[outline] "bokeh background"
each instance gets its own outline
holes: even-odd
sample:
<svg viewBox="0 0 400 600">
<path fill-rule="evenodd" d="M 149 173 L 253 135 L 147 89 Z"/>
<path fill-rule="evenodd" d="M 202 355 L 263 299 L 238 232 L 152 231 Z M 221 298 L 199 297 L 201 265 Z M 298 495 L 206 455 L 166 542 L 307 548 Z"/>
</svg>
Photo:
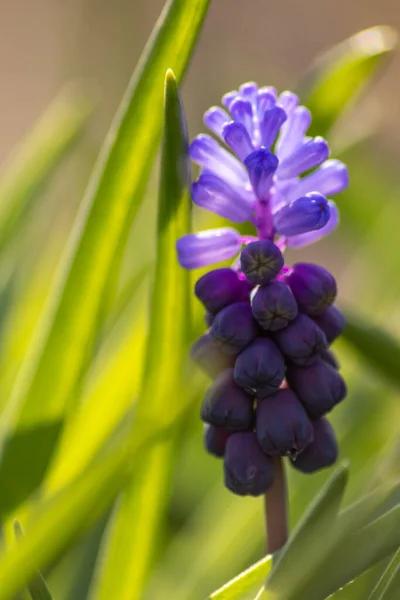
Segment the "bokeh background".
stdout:
<svg viewBox="0 0 400 600">
<path fill-rule="evenodd" d="M 19 365 L 21 350 L 30 338 L 101 143 L 136 62 L 163 4 L 162 0 L 133 1 L 79 0 L 2 0 L 0 11 L 0 70 L 2 83 L 0 97 L 0 158 L 4 160 L 51 100 L 70 80 L 78 80 L 96 105 L 93 115 L 79 143 L 34 208 L 34 217 L 25 225 L 10 263 L 18 257 L 18 284 L 22 290 L 26 279 L 30 282 L 6 332 L 3 348 L 3 401 L 7 397 Z M 338 199 L 343 223 L 336 233 L 319 245 L 288 256 L 289 260 L 312 259 L 330 268 L 339 281 L 340 300 L 395 335 L 400 333 L 400 235 L 400 175 L 398 164 L 400 157 L 399 73 L 400 56 L 398 52 L 348 117 L 333 146 L 350 168 L 351 188 Z M 400 29 L 400 5 L 396 0 L 319 2 L 315 0 L 268 2 L 261 0 L 214 0 L 182 90 L 191 137 L 202 129 L 202 113 L 225 93 L 248 79 L 283 89 L 295 87 L 317 55 L 334 44 L 366 27 L 384 23 Z M 195 411 L 185 426 L 177 453 L 174 481 L 167 507 L 167 525 L 162 531 L 147 596 L 151 600 L 199 599 L 263 555 L 262 506 L 257 500 L 237 499 L 223 489 L 220 463 L 202 452 L 201 427 Z M 366 366 L 355 351 L 341 342 L 335 346 L 349 382 L 349 399 L 335 411 L 334 420 L 341 442 L 341 456 L 350 459 L 352 477 L 347 499 L 348 503 L 377 483 L 398 474 L 399 435 L 397 429 L 400 414 L 397 392 Z M 47 576 L 57 600 L 79 600 L 87 597 L 104 520 Z M 154 251 L 156 172 L 149 186 L 148 197 L 132 236 L 141 235 L 142 254 L 126 253 L 125 272 L 151 261 Z M 307 477 L 290 474 L 291 518 L 294 523 L 327 474 Z M 345 147 L 343 130 L 351 133 L 352 147 Z M 4 279 L 10 274 L 7 259 L 0 269 Z M 144 285 L 140 309 L 146 305 L 146 289 Z M 125 383 L 114 381 L 116 390 Z"/>
</svg>

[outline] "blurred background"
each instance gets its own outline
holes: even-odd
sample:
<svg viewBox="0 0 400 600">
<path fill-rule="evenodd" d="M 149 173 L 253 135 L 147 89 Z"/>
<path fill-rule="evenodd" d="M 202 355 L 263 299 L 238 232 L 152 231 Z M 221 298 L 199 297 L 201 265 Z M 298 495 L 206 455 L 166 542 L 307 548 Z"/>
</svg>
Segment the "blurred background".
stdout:
<svg viewBox="0 0 400 600">
<path fill-rule="evenodd" d="M 38 0 L 2 1 L 0 12 L 0 68 L 2 83 L 0 97 L 0 159 L 5 159 L 49 103 L 69 81 L 79 80 L 96 107 L 79 143 L 35 205 L 33 216 L 22 229 L 14 254 L 1 265 L 1 276 L 6 281 L 18 260 L 17 286 L 23 291 L 9 321 L 3 343 L 2 393 L 7 397 L 20 362 L 22 352 L 32 332 L 100 146 L 133 69 L 163 4 L 162 0 L 133 1 L 123 0 Z M 399 226 L 400 222 L 400 123 L 398 101 L 400 90 L 400 53 L 396 54 L 361 100 L 334 137 L 333 147 L 350 168 L 351 187 L 338 198 L 343 225 L 326 241 L 289 255 L 289 262 L 309 258 L 329 268 L 339 280 L 339 304 L 350 305 L 392 333 L 400 334 Z M 378 3 L 363 0 L 326 2 L 285 0 L 279 2 L 215 0 L 210 8 L 200 40 L 182 90 L 191 138 L 202 129 L 202 113 L 226 92 L 249 80 L 283 89 L 294 89 L 318 54 L 363 28 L 383 24 L 400 29 L 400 4 L 395 0 L 382 0 Z M 200 599 L 263 555 L 262 503 L 249 499 L 237 499 L 223 489 L 220 463 L 203 452 L 201 427 L 196 410 L 186 426 L 177 453 L 173 487 L 166 528 L 160 534 L 158 553 L 149 583 L 148 599 Z M 349 384 L 350 398 L 336 410 L 333 419 L 340 438 L 342 457 L 350 459 L 352 478 L 347 499 L 349 503 L 384 478 L 398 475 L 400 440 L 397 429 L 400 412 L 397 392 L 366 367 L 354 351 L 341 342 L 335 346 Z M 103 522 L 47 576 L 57 600 L 79 600 L 87 597 Z M 125 272 L 151 261 L 154 254 L 155 194 L 157 182 L 155 176 L 149 185 L 148 196 L 132 235 L 136 242 L 141 231 L 142 256 L 126 253 Z M 310 478 L 291 473 L 291 519 L 294 524 L 327 474 L 323 473 Z M 145 286 L 142 296 L 133 306 L 129 320 L 146 310 Z M 197 558 L 181 572 L 188 553 Z M 123 387 L 125 382 L 116 380 L 113 387 Z"/>
</svg>

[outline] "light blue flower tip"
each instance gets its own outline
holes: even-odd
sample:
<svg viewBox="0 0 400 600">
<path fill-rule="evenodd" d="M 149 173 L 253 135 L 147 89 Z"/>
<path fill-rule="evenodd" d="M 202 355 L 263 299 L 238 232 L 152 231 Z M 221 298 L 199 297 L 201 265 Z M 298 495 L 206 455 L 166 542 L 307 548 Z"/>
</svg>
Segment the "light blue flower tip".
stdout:
<svg viewBox="0 0 400 600">
<path fill-rule="evenodd" d="M 299 198 L 290 204 L 284 206 L 273 215 L 274 225 L 277 232 L 285 236 L 294 236 L 307 233 L 311 231 L 322 229 L 328 223 L 330 215 L 330 208 L 328 202 L 324 196 L 316 192 L 313 192 L 303 197 Z"/>
<path fill-rule="evenodd" d="M 241 241 L 239 233 L 231 228 L 220 228 L 187 235 L 182 237 L 177 241 L 176 245 L 178 256 L 178 260 L 182 267 L 189 269 L 199 268 L 232 258 L 238 253 L 241 247 Z"/>
<path fill-rule="evenodd" d="M 273 181 L 273 176 L 277 169 L 279 161 L 275 155 L 269 151 L 263 148 L 260 149 L 253 152 L 247 156 L 244 162 L 249 174 L 250 181 L 253 189 L 259 201 L 266 201 Z"/>
</svg>

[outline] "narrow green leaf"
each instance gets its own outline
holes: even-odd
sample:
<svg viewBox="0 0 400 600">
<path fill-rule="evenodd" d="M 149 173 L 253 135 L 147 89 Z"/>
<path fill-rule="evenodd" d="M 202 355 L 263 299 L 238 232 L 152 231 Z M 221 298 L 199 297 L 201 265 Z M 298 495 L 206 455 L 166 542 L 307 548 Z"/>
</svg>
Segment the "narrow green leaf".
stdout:
<svg viewBox="0 0 400 600">
<path fill-rule="evenodd" d="M 396 506 L 400 504 L 400 480 L 393 482 L 389 481 L 383 485 L 376 488 L 339 513 L 339 518 L 342 522 L 344 527 L 351 524 L 362 515 L 362 519 L 365 524 L 369 521 L 375 520 Z"/>
<path fill-rule="evenodd" d="M 388 333 L 377 327 L 372 325 L 364 318 L 356 315 L 354 311 L 345 310 L 346 326 L 343 336 L 345 340 L 349 342 L 376 371 L 397 386 L 400 386 L 400 372 L 399 368 L 400 360 L 400 342 Z"/>
<path fill-rule="evenodd" d="M 388 560 L 384 559 L 358 577 L 339 589 L 330 596 L 328 600 L 365 600 L 368 598 L 371 591 L 379 580 L 387 566 Z"/>
<path fill-rule="evenodd" d="M 400 588 L 400 550 L 398 550 L 390 563 L 379 580 L 376 586 L 367 600 L 397 600 Z"/>
<path fill-rule="evenodd" d="M 165 119 L 160 181 L 157 236 L 157 255 L 151 299 L 150 325 L 143 382 L 137 405 L 136 419 L 139 423 L 146 420 L 146 414 L 160 419 L 173 398 L 175 406 L 179 406 L 182 401 L 181 379 L 189 332 L 190 281 L 189 274 L 178 265 L 176 254 L 176 239 L 188 232 L 190 220 L 190 205 L 189 194 L 190 172 L 186 123 L 176 81 L 172 72 L 168 70 L 165 81 Z M 102 569 L 94 595 L 95 600 L 105 600 L 112 597 L 116 600 L 135 600 L 143 597 L 143 588 L 158 540 L 171 474 L 176 438 L 172 433 L 168 440 L 151 448 L 148 454 L 142 458 L 141 468 L 125 492 L 116 511 L 101 565 Z"/>
<path fill-rule="evenodd" d="M 11 600 L 18 591 L 24 588 L 38 570 L 43 571 L 50 567 L 76 539 L 83 535 L 88 528 L 102 516 L 125 485 L 137 472 L 143 457 L 156 440 L 168 439 L 177 422 L 181 425 L 186 419 L 193 398 L 189 398 L 179 411 L 166 415 L 162 422 L 156 419 L 140 427 L 136 426 L 134 436 L 129 428 L 125 428 L 112 445 L 92 462 L 81 475 L 59 492 L 39 503 L 32 512 L 26 526 L 27 535 L 16 545 L 0 555 L 0 600 Z"/>
<path fill-rule="evenodd" d="M 32 598 L 32 600 L 52 600 L 52 596 L 42 575 L 38 570 L 29 582 L 27 587 Z M 24 536 L 24 532 L 21 525 L 17 519 L 14 519 L 14 525 L 15 538 L 20 539 Z"/>
<path fill-rule="evenodd" d="M 304 570 L 312 558 L 316 557 L 320 554 L 322 547 L 326 548 L 335 526 L 336 519 L 348 480 L 348 465 L 344 464 L 337 468 L 319 493 L 302 518 L 280 554 L 272 570 L 266 586 L 268 590 L 279 590 L 289 579 L 293 583 L 302 579 Z"/>
<path fill-rule="evenodd" d="M 317 60 L 315 65 L 306 76 L 299 89 L 300 96 L 313 115 L 313 120 L 310 130 L 310 135 L 325 135 L 329 130 L 350 102 L 354 99 L 393 52 L 397 45 L 397 34 L 393 28 L 385 26 L 377 26 L 360 32 L 330 49 Z"/>
<path fill-rule="evenodd" d="M 268 555 L 247 569 L 239 575 L 214 592 L 209 596 L 209 600 L 230 600 L 239 599 L 244 594 L 250 592 L 255 585 L 260 584 L 260 581 L 265 580 L 271 569 L 272 565 L 272 556 Z"/>
<path fill-rule="evenodd" d="M 167 67 L 173 67 L 179 81 L 184 74 L 210 0 L 170 0 L 165 7 L 150 39 L 120 107 L 96 166 L 52 290 L 33 341 L 22 367 L 7 408 L 0 423 L 0 430 L 3 443 L 8 435 L 10 443 L 3 448 L 0 478 L 3 490 L 8 490 L 0 497 L 1 509 L 6 512 L 25 499 L 41 480 L 59 432 L 64 412 L 73 403 L 78 385 L 86 369 L 119 273 L 119 264 L 130 227 L 140 205 L 156 151 L 161 129 L 162 83 Z M 24 430 L 31 431 L 41 427 L 41 434 L 35 441 L 35 446 L 24 442 Z M 29 481 L 23 481 L 26 473 L 30 474 Z M 32 452 L 36 454 L 32 465 Z"/>
<path fill-rule="evenodd" d="M 4 248 L 7 242 L 13 238 L 34 198 L 44 185 L 64 157 L 66 152 L 81 132 L 92 110 L 93 104 L 91 99 L 82 87 L 75 83 L 68 85 L 63 89 L 38 120 L 34 126 L 3 165 L 0 174 L 0 253 Z"/>
<path fill-rule="evenodd" d="M 324 573 L 324 577 L 319 577 L 314 573 L 313 577 L 306 578 L 301 589 L 293 590 L 292 594 L 283 596 L 283 599 L 310 600 L 322 600 L 366 571 L 381 560 L 398 550 L 400 543 L 400 505 L 351 535 L 344 535 L 333 551 L 328 554 L 319 566 L 319 572 Z"/>
</svg>

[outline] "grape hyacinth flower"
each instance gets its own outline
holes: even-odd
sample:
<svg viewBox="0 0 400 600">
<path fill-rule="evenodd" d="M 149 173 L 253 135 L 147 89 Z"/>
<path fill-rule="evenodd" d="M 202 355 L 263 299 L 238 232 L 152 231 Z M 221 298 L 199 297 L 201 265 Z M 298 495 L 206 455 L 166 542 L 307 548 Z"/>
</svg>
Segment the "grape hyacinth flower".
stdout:
<svg viewBox="0 0 400 600">
<path fill-rule="evenodd" d="M 195 204 L 235 223 L 251 222 L 255 227 L 259 239 L 274 241 L 277 236 L 279 248 L 305 246 L 320 239 L 337 227 L 339 216 L 335 203 L 327 198 L 345 189 L 348 184 L 347 168 L 340 161 L 329 159 L 329 144 L 321 137 L 309 138 L 306 134 L 311 121 L 311 115 L 307 108 L 300 105 L 297 96 L 290 92 L 284 92 L 278 96 L 276 90 L 270 87 L 258 88 L 254 82 L 241 85 L 239 90 L 225 95 L 222 100 L 226 110 L 216 106 L 206 111 L 204 119 L 206 126 L 229 148 L 230 152 L 211 136 L 202 134 L 195 138 L 189 148 L 190 157 L 201 167 L 200 177 L 191 185 L 192 199 Z M 241 236 L 235 228 L 225 227 L 184 236 L 177 242 L 178 258 L 183 267 L 191 269 L 210 265 L 237 256 L 241 248 L 250 238 Z"/>
<path fill-rule="evenodd" d="M 338 453 L 335 435 L 325 416 L 346 394 L 346 385 L 339 372 L 339 366 L 329 346 L 344 330 L 344 317 L 333 304 L 338 290 L 334 277 L 321 266 L 303 262 L 285 267 L 283 253 L 286 247 L 298 248 L 315 242 L 334 230 L 339 220 L 338 209 L 330 197 L 348 186 L 347 167 L 338 160 L 330 159 L 328 143 L 323 138 L 306 136 L 312 115 L 293 92 L 277 93 L 273 87 L 261 87 L 250 81 L 222 98 L 223 107 L 213 107 L 205 113 L 204 121 L 215 137 L 201 134 L 194 139 L 188 150 L 192 160 L 200 166 L 200 175 L 191 188 L 192 199 L 196 205 L 238 224 L 248 222 L 254 227 L 254 235 L 243 235 L 232 226 L 187 235 L 177 240 L 178 261 L 186 269 L 201 268 L 232 259 L 232 267 L 217 268 L 203 275 L 196 283 L 195 294 L 206 310 L 205 318 L 209 329 L 192 347 L 191 357 L 214 381 L 206 393 L 200 415 L 205 424 L 205 446 L 211 454 L 224 459 L 225 485 L 239 496 L 265 494 L 274 482 L 275 461 L 286 455 L 298 470 L 309 473 L 334 464 Z"/>
</svg>

